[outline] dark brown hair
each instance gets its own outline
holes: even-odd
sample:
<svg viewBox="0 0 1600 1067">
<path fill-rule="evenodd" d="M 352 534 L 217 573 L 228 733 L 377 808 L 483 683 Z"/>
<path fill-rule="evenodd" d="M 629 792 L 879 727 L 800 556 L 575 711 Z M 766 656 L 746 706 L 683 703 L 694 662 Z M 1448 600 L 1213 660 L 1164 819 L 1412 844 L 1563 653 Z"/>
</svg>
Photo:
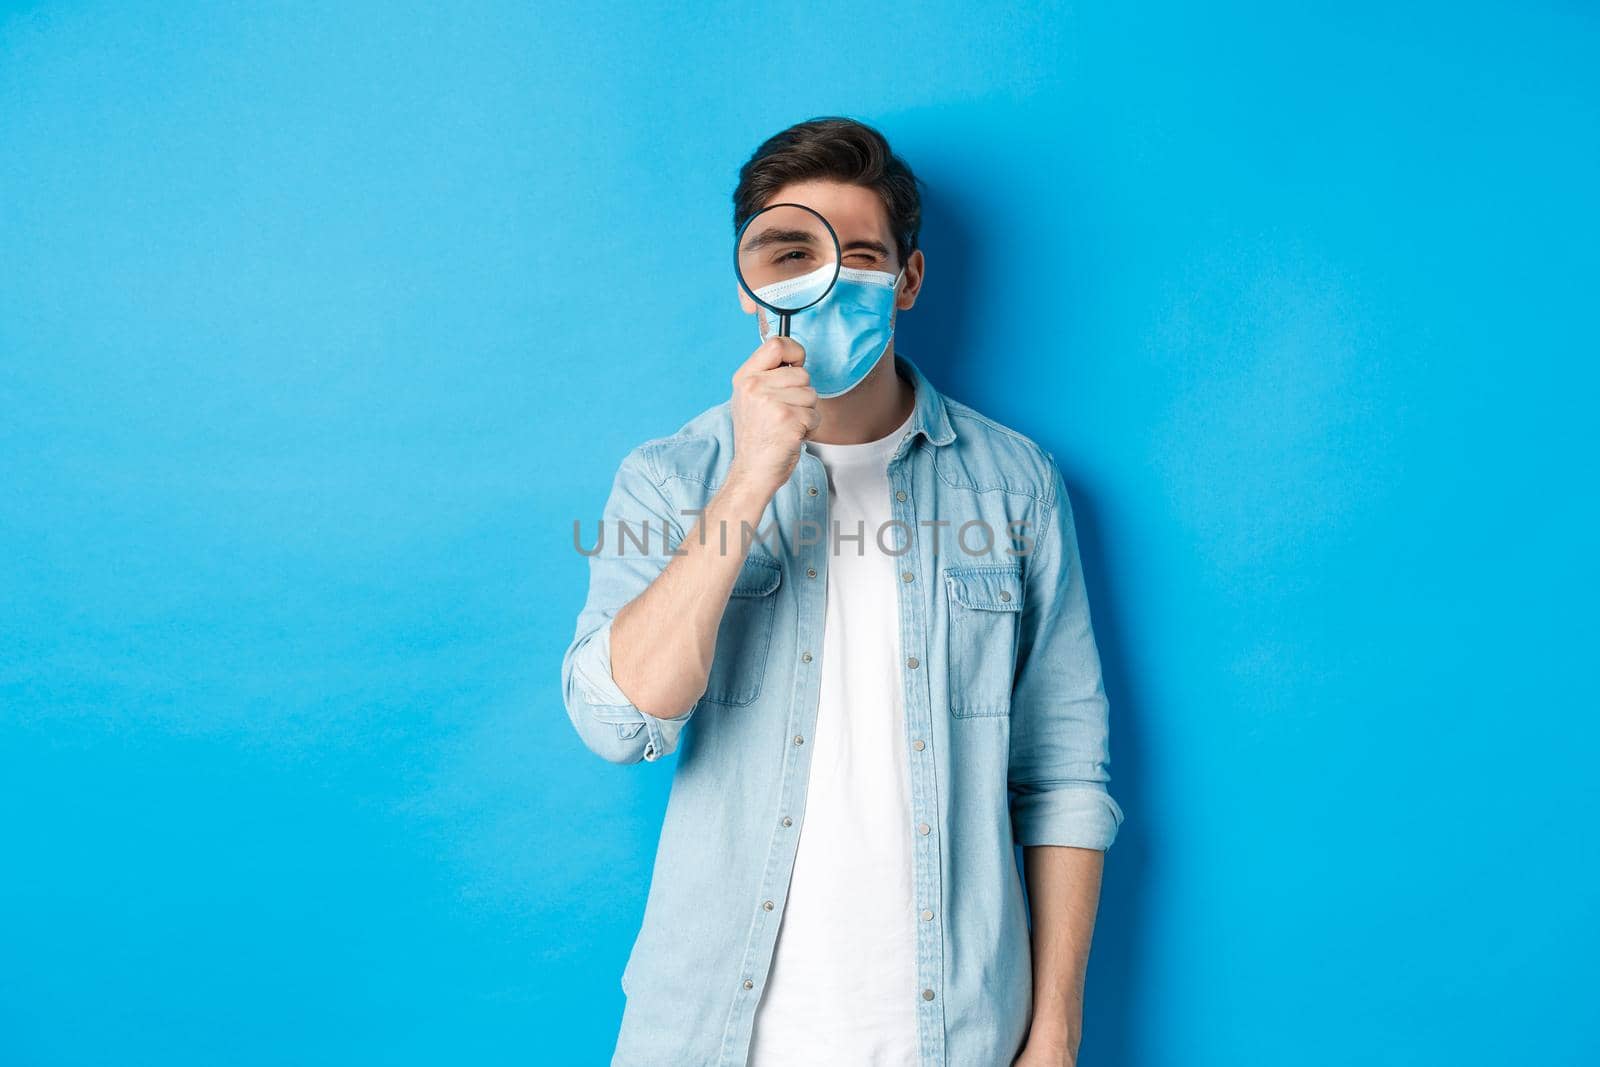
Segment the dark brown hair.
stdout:
<svg viewBox="0 0 1600 1067">
<path fill-rule="evenodd" d="M 886 208 L 902 266 L 918 244 L 921 216 L 918 181 L 908 165 L 893 153 L 883 135 L 871 127 L 849 118 L 820 116 L 797 124 L 765 140 L 740 170 L 738 183 L 733 195 L 735 233 L 777 191 L 790 183 L 816 179 L 829 179 L 867 187 L 878 193 Z"/>
</svg>

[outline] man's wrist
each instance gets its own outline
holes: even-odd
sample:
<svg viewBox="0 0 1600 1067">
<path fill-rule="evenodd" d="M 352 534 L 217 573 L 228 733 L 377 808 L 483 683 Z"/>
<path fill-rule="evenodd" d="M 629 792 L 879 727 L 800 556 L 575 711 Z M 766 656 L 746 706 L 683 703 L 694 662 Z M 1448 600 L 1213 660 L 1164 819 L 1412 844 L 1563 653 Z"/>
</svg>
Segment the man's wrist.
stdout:
<svg viewBox="0 0 1600 1067">
<path fill-rule="evenodd" d="M 743 533 L 742 527 L 746 524 L 754 531 L 778 487 L 765 482 L 750 472 L 736 466 L 730 468 L 728 476 L 715 495 L 707 511 L 718 521 L 729 524 L 730 545 Z"/>
<path fill-rule="evenodd" d="M 728 474 L 718 495 L 728 494 L 740 499 L 749 498 L 760 498 L 763 506 L 776 491 L 777 486 L 772 484 L 770 478 L 764 478 L 735 460 L 729 467 Z"/>
<path fill-rule="evenodd" d="M 1015 1067 L 1075 1067 L 1077 1060 L 1077 1049 L 1075 1043 L 1066 1042 L 1052 1034 L 1030 1029 L 1022 1054 L 1015 1062 Z"/>
<path fill-rule="evenodd" d="M 1070 1055 L 1075 1055 L 1079 1044 L 1080 1036 L 1076 1028 L 1069 1025 L 1065 1020 L 1056 1018 L 1044 1019 L 1037 1017 L 1029 1029 L 1028 1044 L 1037 1049 L 1064 1051 Z"/>
</svg>

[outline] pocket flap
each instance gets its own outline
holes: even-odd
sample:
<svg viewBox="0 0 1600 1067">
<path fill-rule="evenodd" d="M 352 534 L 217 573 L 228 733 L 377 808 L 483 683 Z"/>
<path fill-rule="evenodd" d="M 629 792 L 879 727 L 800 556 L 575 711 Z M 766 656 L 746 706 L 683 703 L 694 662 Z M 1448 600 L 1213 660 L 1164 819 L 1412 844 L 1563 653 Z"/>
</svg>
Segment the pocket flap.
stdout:
<svg viewBox="0 0 1600 1067">
<path fill-rule="evenodd" d="M 982 610 L 1019 612 L 1022 607 L 1022 585 L 1020 564 L 995 564 L 946 569 L 945 578 L 953 598 L 967 608 Z"/>
<path fill-rule="evenodd" d="M 775 591 L 780 584 L 782 571 L 780 564 L 773 560 L 753 555 L 748 557 L 737 578 L 730 595 L 744 597 L 765 596 Z"/>
</svg>

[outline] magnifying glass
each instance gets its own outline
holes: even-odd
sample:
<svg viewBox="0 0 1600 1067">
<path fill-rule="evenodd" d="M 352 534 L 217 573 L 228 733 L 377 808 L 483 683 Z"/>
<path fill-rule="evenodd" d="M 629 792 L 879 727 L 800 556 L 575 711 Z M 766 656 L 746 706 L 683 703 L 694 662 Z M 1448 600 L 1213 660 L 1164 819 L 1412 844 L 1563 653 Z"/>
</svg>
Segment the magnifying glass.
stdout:
<svg viewBox="0 0 1600 1067">
<path fill-rule="evenodd" d="M 741 228 L 735 243 L 735 266 L 741 288 L 761 307 L 778 316 L 778 336 L 790 336 L 790 316 L 820 302 L 831 291 L 839 273 L 841 256 L 837 235 L 825 218 L 813 209 L 792 202 L 770 205 L 750 217 Z"/>
</svg>

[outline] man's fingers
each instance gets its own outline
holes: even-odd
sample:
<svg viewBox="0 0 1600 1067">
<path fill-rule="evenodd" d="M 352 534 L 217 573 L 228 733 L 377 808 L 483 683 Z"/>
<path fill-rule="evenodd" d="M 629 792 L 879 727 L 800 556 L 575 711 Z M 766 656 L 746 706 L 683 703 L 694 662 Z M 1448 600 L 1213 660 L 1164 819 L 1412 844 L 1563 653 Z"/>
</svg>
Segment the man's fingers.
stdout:
<svg viewBox="0 0 1600 1067">
<path fill-rule="evenodd" d="M 741 372 L 771 370 L 787 364 L 795 366 L 804 362 L 804 349 L 799 343 L 788 337 L 773 336 L 764 341 L 752 354 L 741 369 Z"/>
<path fill-rule="evenodd" d="M 805 358 L 805 349 L 791 337 L 775 337 L 769 339 L 766 343 L 773 344 L 779 348 L 781 363 L 797 366 L 803 365 Z"/>
<path fill-rule="evenodd" d="M 773 388 L 767 391 L 766 395 L 792 406 L 799 407 L 813 407 L 817 404 L 818 398 L 816 391 L 811 387 L 803 385 Z"/>
<path fill-rule="evenodd" d="M 762 386 L 778 387 L 805 386 L 810 385 L 810 374 L 803 366 L 781 365 L 762 373 Z"/>
</svg>

